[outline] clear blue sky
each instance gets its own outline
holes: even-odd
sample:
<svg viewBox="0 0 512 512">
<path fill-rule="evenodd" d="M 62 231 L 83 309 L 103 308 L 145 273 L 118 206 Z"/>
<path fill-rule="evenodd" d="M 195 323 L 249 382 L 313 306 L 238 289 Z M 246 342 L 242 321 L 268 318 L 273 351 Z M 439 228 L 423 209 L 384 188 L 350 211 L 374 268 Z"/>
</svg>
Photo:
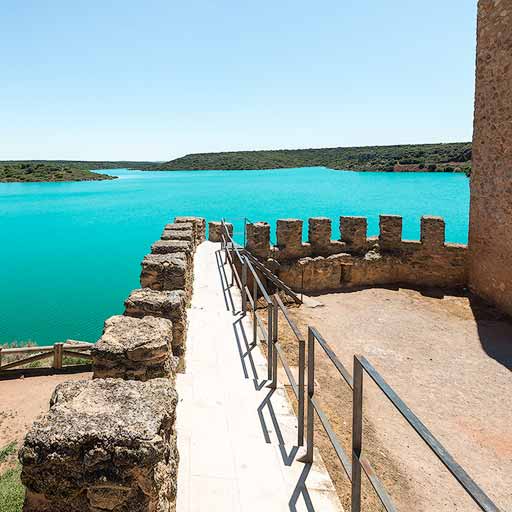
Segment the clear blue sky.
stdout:
<svg viewBox="0 0 512 512">
<path fill-rule="evenodd" d="M 0 159 L 120 159 L 165 160 L 191 152 L 461 141 L 471 140 L 474 84 L 476 0 L 315 0 L 220 0 L 216 1 L 132 0 L 3 0 L 0 21 L 0 55 L 2 70 L 0 102 Z"/>
</svg>

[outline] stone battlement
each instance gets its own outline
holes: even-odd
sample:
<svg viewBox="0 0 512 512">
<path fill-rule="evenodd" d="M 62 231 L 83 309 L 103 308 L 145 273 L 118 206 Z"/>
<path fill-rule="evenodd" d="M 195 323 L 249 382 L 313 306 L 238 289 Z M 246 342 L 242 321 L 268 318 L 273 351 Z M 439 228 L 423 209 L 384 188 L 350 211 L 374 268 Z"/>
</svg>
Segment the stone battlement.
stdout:
<svg viewBox="0 0 512 512">
<path fill-rule="evenodd" d="M 317 217 L 308 219 L 308 240 L 303 242 L 303 221 L 299 219 L 278 219 L 276 225 L 276 246 L 270 244 L 270 224 L 263 222 L 247 224 L 246 247 L 254 256 L 267 262 L 272 270 L 287 284 L 296 290 L 310 292 L 342 289 L 347 287 L 394 284 L 405 284 L 413 286 L 433 286 L 451 288 L 464 287 L 467 282 L 467 247 L 461 244 L 447 243 L 445 239 L 445 221 L 439 217 L 425 216 L 421 218 L 421 240 L 402 240 L 402 217 L 395 215 L 380 215 L 380 234 L 376 237 L 367 237 L 367 221 L 366 217 L 344 216 L 339 217 L 339 239 L 332 239 L 333 232 L 331 218 Z"/>
<path fill-rule="evenodd" d="M 64 383 L 56 388 L 49 410 L 40 422 L 35 424 L 26 437 L 20 456 L 22 464 L 22 481 L 26 487 L 25 512 L 112 511 L 171 512 L 176 510 L 177 470 L 179 459 L 176 438 L 175 421 L 178 398 L 175 388 L 175 374 L 182 370 L 187 326 L 187 308 L 192 292 L 194 251 L 205 238 L 205 220 L 198 217 L 176 217 L 173 223 L 166 225 L 160 240 L 155 242 L 141 264 L 141 288 L 133 290 L 125 302 L 125 313 L 106 319 L 102 338 L 91 348 L 93 380 Z"/>
</svg>

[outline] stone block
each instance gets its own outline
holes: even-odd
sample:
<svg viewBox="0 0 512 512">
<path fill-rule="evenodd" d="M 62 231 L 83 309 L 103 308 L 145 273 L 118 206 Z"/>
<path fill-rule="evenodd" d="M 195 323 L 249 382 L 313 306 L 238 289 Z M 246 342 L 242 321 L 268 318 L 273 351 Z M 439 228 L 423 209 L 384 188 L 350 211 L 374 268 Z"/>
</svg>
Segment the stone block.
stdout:
<svg viewBox="0 0 512 512">
<path fill-rule="evenodd" d="M 174 221 L 176 223 L 191 223 L 194 227 L 194 233 L 197 246 L 198 245 L 203 242 L 206 238 L 205 239 L 206 231 L 206 223 L 205 219 L 200 217 L 186 216 L 177 216 Z"/>
<path fill-rule="evenodd" d="M 364 252 L 367 244 L 367 220 L 365 217 L 349 216 L 342 216 L 340 219 L 340 226 L 341 240 L 347 244 L 347 250 L 357 253 Z"/>
<path fill-rule="evenodd" d="M 169 254 L 184 253 L 186 256 L 189 264 L 192 269 L 193 253 L 194 251 L 193 242 L 185 240 L 176 240 L 160 240 L 155 242 L 151 247 L 151 252 L 154 254 Z"/>
<path fill-rule="evenodd" d="M 299 261 L 299 265 L 302 267 L 303 275 L 303 290 L 307 290 L 313 292 L 327 291 L 340 289 L 344 275 L 344 266 L 353 259 L 349 254 L 339 254 L 327 257 L 305 258 Z"/>
<path fill-rule="evenodd" d="M 169 223 L 164 226 L 164 230 L 177 231 L 188 231 L 186 230 L 194 231 L 194 224 L 190 222 L 182 222 L 178 223 Z"/>
<path fill-rule="evenodd" d="M 276 232 L 277 244 L 279 251 L 279 260 L 285 260 L 297 258 L 304 256 L 302 237 L 303 221 L 298 219 L 279 219 L 277 222 L 277 228 Z"/>
<path fill-rule="evenodd" d="M 379 236 L 379 245 L 381 250 L 388 251 L 399 250 L 400 248 L 402 237 L 402 217 L 398 215 L 380 215 L 379 220 L 380 231 Z"/>
<path fill-rule="evenodd" d="M 26 487 L 24 511 L 29 512 L 136 512 L 174 512 L 176 508 L 177 476 L 179 455 L 177 451 L 175 425 L 177 393 L 168 379 L 155 379 L 147 382 L 127 381 L 116 379 L 65 382 L 56 387 L 50 403 L 50 409 L 40 421 L 35 422 L 26 436 L 19 455 L 22 466 L 21 480 Z"/>
<path fill-rule="evenodd" d="M 125 301 L 125 315 L 140 318 L 147 316 L 162 317 L 172 321 L 172 349 L 174 356 L 182 356 L 184 352 L 187 323 L 187 312 L 186 307 L 187 299 L 184 291 L 179 290 L 171 291 L 158 291 L 147 288 L 141 288 L 132 291 L 129 296 Z"/>
<path fill-rule="evenodd" d="M 102 336 L 91 349 L 93 373 L 93 378 L 104 378 L 108 377 L 144 381 L 159 377 L 174 377 L 178 363 L 172 352 L 172 322 L 167 319 L 150 316 L 139 318 L 118 315 L 106 319 Z"/>
<path fill-rule="evenodd" d="M 150 254 L 145 256 L 141 264 L 142 268 L 140 279 L 141 287 L 147 287 L 156 290 L 184 290 L 190 298 L 191 288 L 191 274 L 192 268 L 188 263 L 186 254 L 181 252 L 166 254 Z"/>
<path fill-rule="evenodd" d="M 331 219 L 324 217 L 317 217 L 313 218 L 310 218 L 308 222 L 308 240 L 311 245 L 312 255 L 324 255 L 328 254 L 331 243 L 331 233 L 332 235 Z"/>
<path fill-rule="evenodd" d="M 161 240 L 177 240 L 186 241 L 190 243 L 194 248 L 196 244 L 196 238 L 194 234 L 193 230 L 174 230 L 164 229 L 161 235 Z"/>
<path fill-rule="evenodd" d="M 255 257 L 262 258 L 268 258 L 270 253 L 270 225 L 265 222 L 258 222 L 254 223 L 250 223 L 246 224 L 246 247 Z"/>
<path fill-rule="evenodd" d="M 208 227 L 209 241 L 218 243 L 222 241 L 223 228 L 221 222 L 211 221 L 213 222 L 209 222 Z M 228 231 L 231 237 L 233 236 L 233 225 L 230 223 L 225 223 Z"/>
<path fill-rule="evenodd" d="M 443 218 L 431 216 L 423 216 L 421 219 L 421 241 L 424 250 L 429 250 L 442 248 L 444 246 L 445 238 L 445 223 Z"/>
</svg>

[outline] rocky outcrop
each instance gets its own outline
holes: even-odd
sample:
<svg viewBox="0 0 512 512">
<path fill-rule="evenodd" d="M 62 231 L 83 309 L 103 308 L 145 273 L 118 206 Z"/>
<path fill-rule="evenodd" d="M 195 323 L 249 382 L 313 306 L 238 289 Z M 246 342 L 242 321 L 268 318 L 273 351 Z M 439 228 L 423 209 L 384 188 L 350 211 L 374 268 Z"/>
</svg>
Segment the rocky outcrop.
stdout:
<svg viewBox="0 0 512 512">
<path fill-rule="evenodd" d="M 178 360 L 172 353 L 172 322 L 167 319 L 149 316 L 140 319 L 126 316 L 113 316 L 105 321 L 103 335 L 91 350 L 93 365 L 93 378 L 102 378 L 113 377 L 122 379 L 147 380 L 159 377 L 174 377 L 178 364 Z"/>
<path fill-rule="evenodd" d="M 23 467 L 21 479 L 26 488 L 24 511 L 29 512 L 175 512 L 178 459 L 174 426 L 177 401 L 177 395 L 168 379 L 155 379 L 147 382 L 125 381 L 117 379 L 97 379 L 92 381 L 76 381 L 60 384 L 54 391 L 49 412 L 40 421 L 35 423 L 27 435 L 19 455 Z"/>
<path fill-rule="evenodd" d="M 163 317 L 172 321 L 172 351 L 175 356 L 182 356 L 185 349 L 185 342 L 187 321 L 186 320 L 186 297 L 185 292 L 181 290 L 167 291 L 158 291 L 147 288 L 140 288 L 132 291 L 130 295 L 125 302 L 125 315 L 140 318 L 147 316 Z"/>
</svg>

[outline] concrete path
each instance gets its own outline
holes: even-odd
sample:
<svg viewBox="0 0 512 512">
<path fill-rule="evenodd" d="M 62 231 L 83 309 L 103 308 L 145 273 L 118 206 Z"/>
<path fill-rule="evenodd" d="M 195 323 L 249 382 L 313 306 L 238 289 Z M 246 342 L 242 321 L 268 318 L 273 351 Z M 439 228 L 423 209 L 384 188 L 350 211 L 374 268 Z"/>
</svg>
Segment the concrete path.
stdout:
<svg viewBox="0 0 512 512">
<path fill-rule="evenodd" d="M 317 453 L 315 465 L 311 466 L 295 461 L 302 451 L 296 446 L 297 422 L 282 386 L 273 392 L 266 386 L 266 361 L 258 347 L 250 348 L 249 341 L 251 334 L 250 320 L 239 313 L 241 300 L 237 288 L 226 289 L 226 278 L 231 281 L 229 266 L 221 267 L 220 244 L 205 242 L 198 247 L 195 258 L 195 277 L 187 340 L 186 373 L 178 375 L 177 386 L 180 399 L 178 409 L 177 428 L 180 457 L 177 512 L 211 511 L 234 512 L 314 511 L 329 512 L 342 510 L 330 478 Z"/>
</svg>

